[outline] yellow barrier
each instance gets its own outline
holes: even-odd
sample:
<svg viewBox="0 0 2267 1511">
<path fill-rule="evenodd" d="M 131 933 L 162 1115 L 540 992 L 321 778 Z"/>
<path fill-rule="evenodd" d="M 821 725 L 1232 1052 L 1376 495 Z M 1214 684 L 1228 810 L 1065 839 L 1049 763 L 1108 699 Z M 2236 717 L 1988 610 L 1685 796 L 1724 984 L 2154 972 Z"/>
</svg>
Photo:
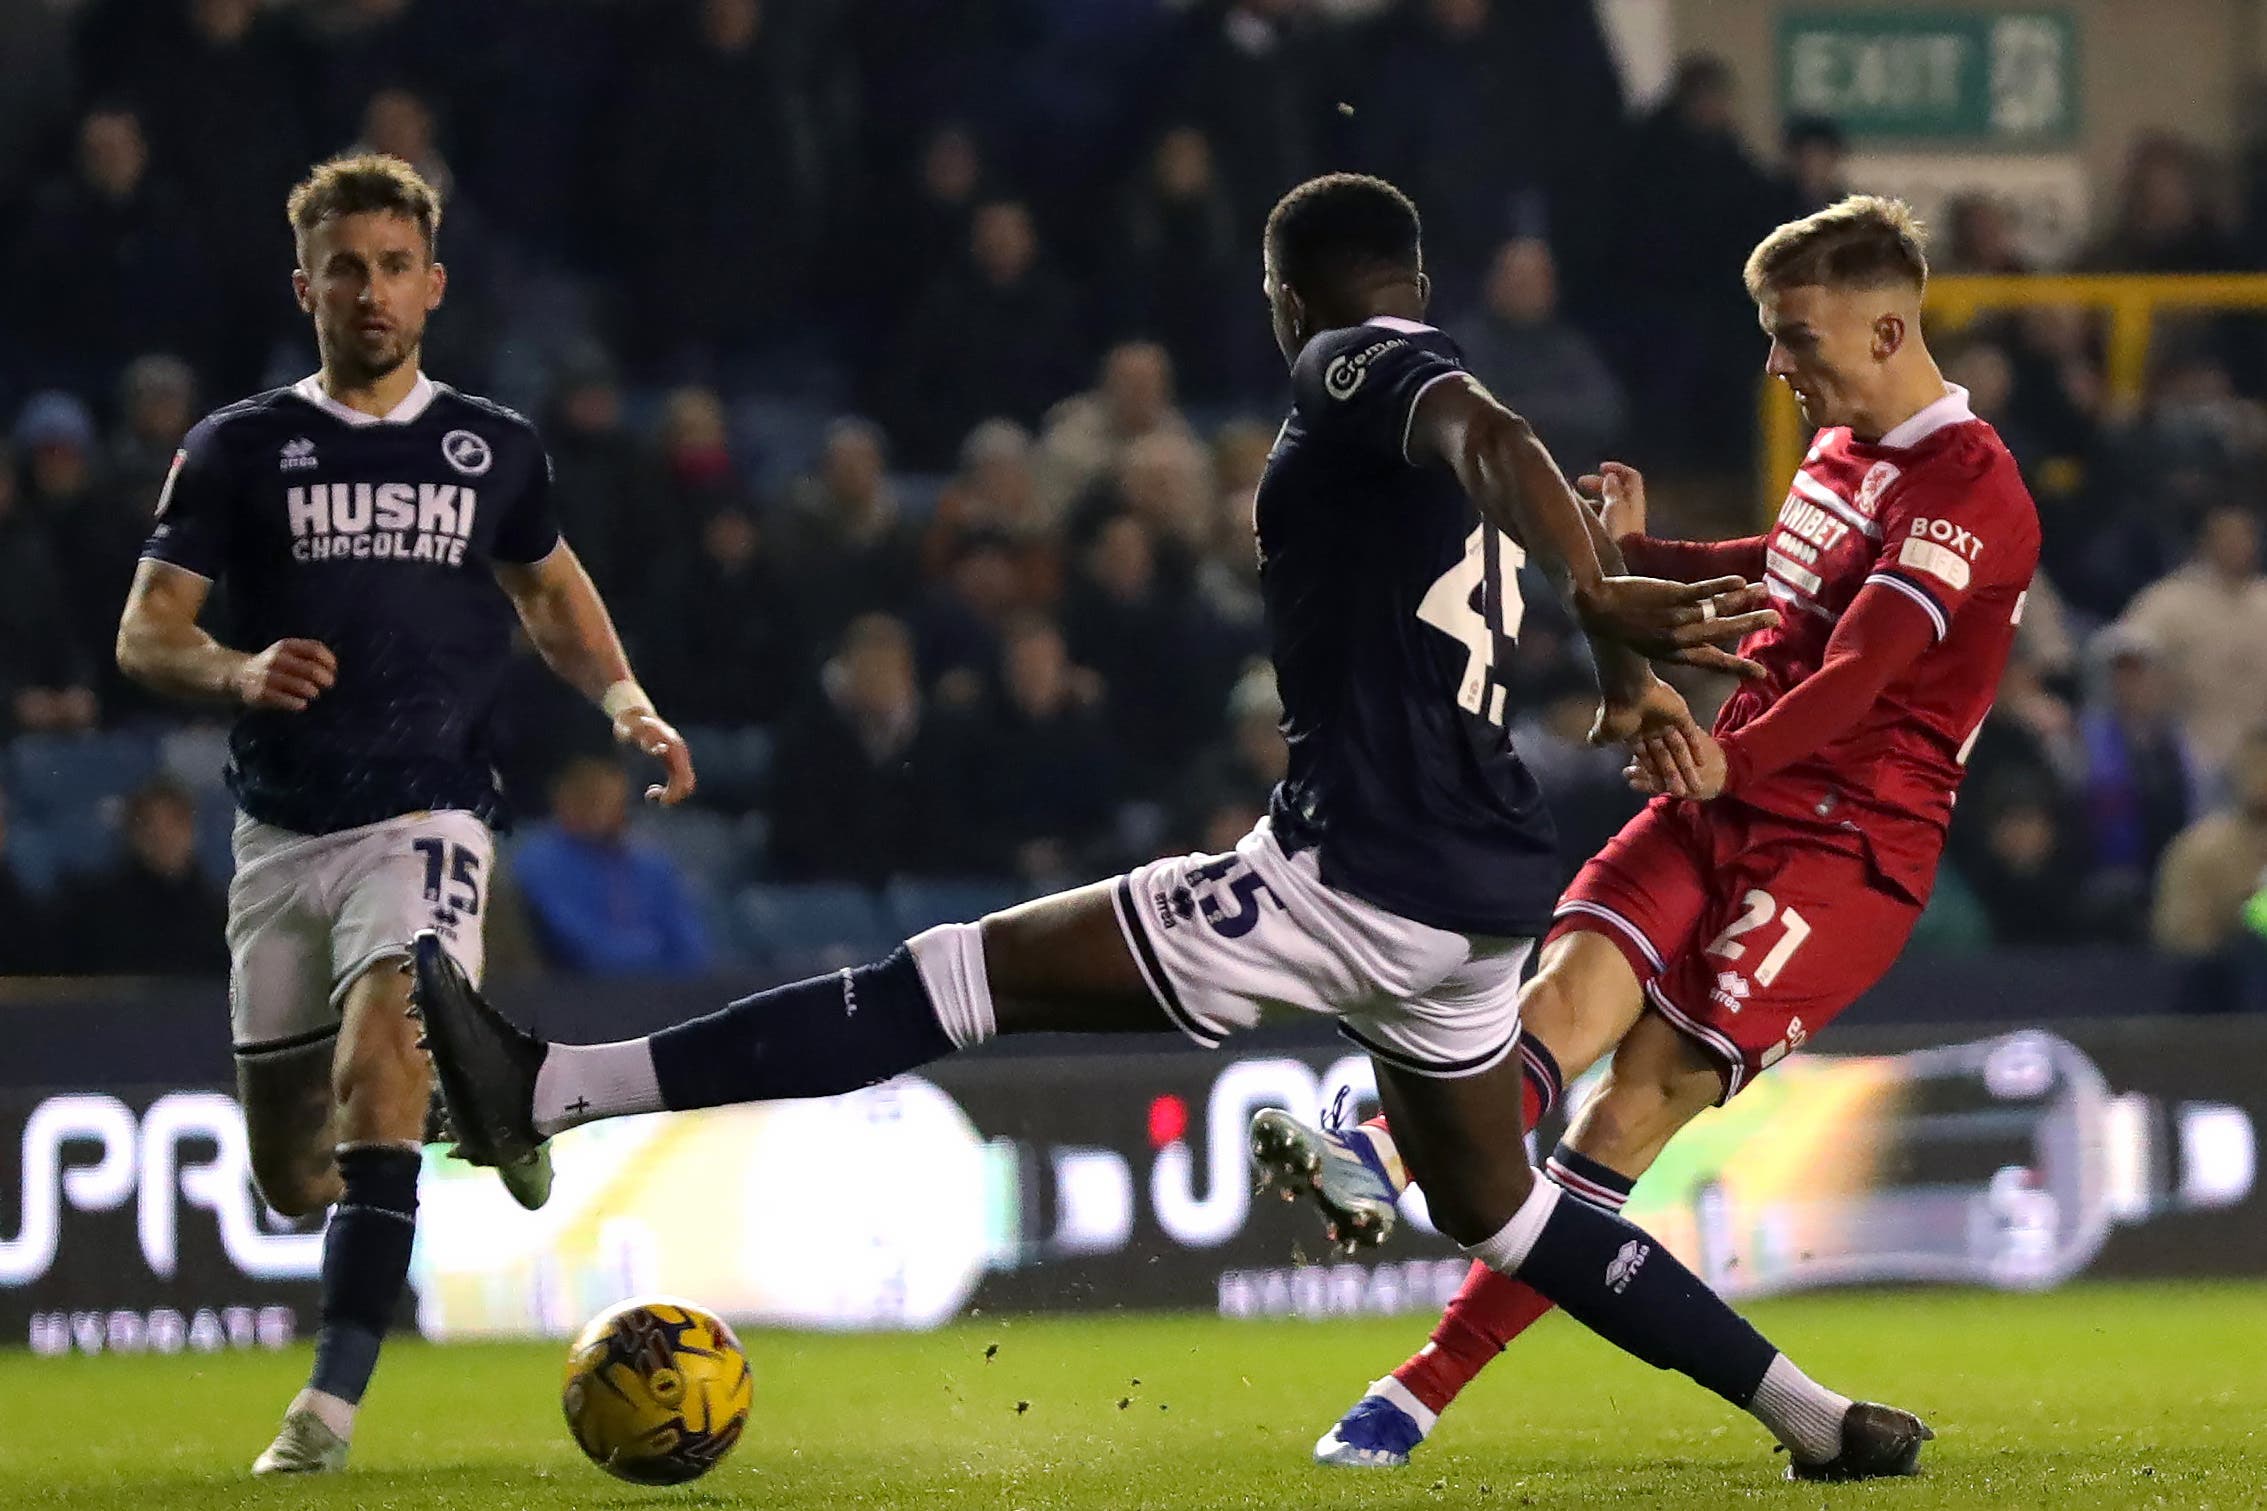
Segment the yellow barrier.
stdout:
<svg viewBox="0 0 2267 1511">
<path fill-rule="evenodd" d="M 1984 311 L 2047 305 L 2086 307 L 2108 316 L 2105 376 L 2111 396 L 2128 400 L 2140 394 L 2146 375 L 2150 341 L 2159 312 L 2170 309 L 2267 309 L 2267 274 L 2130 275 L 2122 274 L 2057 274 L 2049 275 L 1947 275 L 1930 280 L 1925 309 L 1952 327 L 1964 326 Z M 1782 384 L 1766 378 L 1760 391 L 1761 489 L 1769 518 L 1809 442 L 1793 399 Z"/>
</svg>

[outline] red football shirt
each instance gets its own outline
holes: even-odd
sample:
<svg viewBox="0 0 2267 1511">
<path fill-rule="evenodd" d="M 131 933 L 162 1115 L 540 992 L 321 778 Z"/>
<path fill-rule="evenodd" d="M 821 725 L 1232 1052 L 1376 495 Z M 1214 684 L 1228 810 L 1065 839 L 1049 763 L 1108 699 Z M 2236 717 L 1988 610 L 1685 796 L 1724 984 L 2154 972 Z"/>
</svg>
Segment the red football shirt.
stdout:
<svg viewBox="0 0 2267 1511">
<path fill-rule="evenodd" d="M 1875 442 L 1860 442 L 1844 427 L 1820 431 L 1795 476 L 1774 527 L 1762 538 L 1764 578 L 1782 624 L 1748 637 L 1740 651 L 1766 668 L 1767 676 L 1744 684 L 1725 705 L 1714 728 L 1720 739 L 1752 723 L 1822 665 L 1835 625 L 1862 589 L 1875 584 L 1906 599 L 1929 620 L 1934 642 L 1893 678 L 1856 723 L 1796 760 L 1739 787 L 1732 799 L 1766 812 L 1863 836 L 1883 877 L 1918 902 L 1928 896 L 1965 758 L 1996 694 L 2039 556 L 2039 522 L 2014 460 L 1992 428 L 1970 411 L 1965 390 L 1958 387 Z"/>
</svg>

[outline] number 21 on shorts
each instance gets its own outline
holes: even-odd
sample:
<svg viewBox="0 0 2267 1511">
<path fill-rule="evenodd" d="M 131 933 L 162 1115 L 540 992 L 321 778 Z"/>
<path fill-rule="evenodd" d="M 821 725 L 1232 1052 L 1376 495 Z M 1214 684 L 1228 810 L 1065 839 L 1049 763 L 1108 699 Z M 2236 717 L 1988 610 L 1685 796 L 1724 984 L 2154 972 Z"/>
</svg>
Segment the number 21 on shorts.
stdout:
<svg viewBox="0 0 2267 1511">
<path fill-rule="evenodd" d="M 1738 963 L 1747 957 L 1749 946 L 1741 938 L 1777 919 L 1781 926 L 1781 936 L 1748 974 L 1757 987 L 1769 988 L 1812 932 L 1809 923 L 1792 907 L 1781 908 L 1768 891 L 1753 888 L 1743 896 L 1743 912 L 1708 945 L 1703 953 L 1731 963 Z"/>
</svg>

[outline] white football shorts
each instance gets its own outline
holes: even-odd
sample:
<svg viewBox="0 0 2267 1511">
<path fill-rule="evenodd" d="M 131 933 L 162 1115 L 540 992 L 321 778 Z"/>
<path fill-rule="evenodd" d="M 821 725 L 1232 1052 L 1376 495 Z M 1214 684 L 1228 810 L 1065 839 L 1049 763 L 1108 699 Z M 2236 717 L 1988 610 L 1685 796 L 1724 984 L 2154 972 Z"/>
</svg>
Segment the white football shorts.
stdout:
<svg viewBox="0 0 2267 1511">
<path fill-rule="evenodd" d="M 492 833 L 469 811 L 422 812 L 324 835 L 308 835 L 267 825 L 239 812 L 233 835 L 235 871 L 230 887 L 227 934 L 231 955 L 231 1034 L 237 1056 L 270 1054 L 318 1042 L 338 1032 L 345 993 L 374 963 L 408 956 L 410 938 L 421 928 L 437 928 L 451 954 L 476 983 L 483 973 L 482 921 L 494 851 Z"/>
<path fill-rule="evenodd" d="M 1519 1030 L 1518 992 L 1534 939 L 1472 937 L 1414 922 L 1324 885 L 1314 849 L 1287 856 L 1265 819 L 1228 854 L 1152 861 L 1119 880 L 1116 889 L 1117 918 L 1137 962 L 1163 1010 L 1191 1039 L 1217 1048 L 1228 1034 L 1294 1012 L 1333 1015 L 1342 1034 L 1388 1065 L 1426 1075 L 1454 1078 L 1489 1070 L 1512 1052 Z"/>
</svg>

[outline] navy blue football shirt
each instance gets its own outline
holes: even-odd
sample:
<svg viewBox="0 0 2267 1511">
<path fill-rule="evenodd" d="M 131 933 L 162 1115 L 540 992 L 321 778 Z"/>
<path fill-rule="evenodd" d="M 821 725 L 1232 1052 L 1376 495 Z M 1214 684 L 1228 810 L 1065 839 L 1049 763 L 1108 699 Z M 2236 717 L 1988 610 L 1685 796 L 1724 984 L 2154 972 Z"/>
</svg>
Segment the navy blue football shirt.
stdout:
<svg viewBox="0 0 2267 1511">
<path fill-rule="evenodd" d="M 1407 448 L 1416 402 L 1426 388 L 1464 373 L 1456 343 L 1434 327 L 1386 317 L 1313 338 L 1293 366 L 1294 407 L 1269 458 L 1255 502 L 1263 591 L 1290 750 L 1289 772 L 1271 799 L 1271 819 L 1286 848 L 1317 847 L 1324 882 L 1398 915 L 1459 933 L 1534 936 L 1546 930 L 1562 879 L 1553 830 L 1538 785 L 1510 747 L 1503 668 L 1520 627 L 1519 545 L 1488 525 L 1445 467 L 1413 465 Z"/>
<path fill-rule="evenodd" d="M 558 545 L 547 458 L 533 426 L 516 412 L 420 377 L 411 394 L 385 418 L 361 414 L 327 397 L 313 378 L 217 410 L 188 433 L 165 487 L 145 556 L 227 584 L 239 647 L 257 651 L 284 637 L 320 640 L 337 656 L 337 683 L 302 711 L 247 711 L 231 730 L 229 784 L 243 810 L 257 820 L 304 833 L 329 833 L 424 810 L 467 810 L 495 823 L 501 806 L 488 743 L 489 716 L 506 666 L 515 615 L 492 574 L 493 564 L 539 562 Z"/>
</svg>

